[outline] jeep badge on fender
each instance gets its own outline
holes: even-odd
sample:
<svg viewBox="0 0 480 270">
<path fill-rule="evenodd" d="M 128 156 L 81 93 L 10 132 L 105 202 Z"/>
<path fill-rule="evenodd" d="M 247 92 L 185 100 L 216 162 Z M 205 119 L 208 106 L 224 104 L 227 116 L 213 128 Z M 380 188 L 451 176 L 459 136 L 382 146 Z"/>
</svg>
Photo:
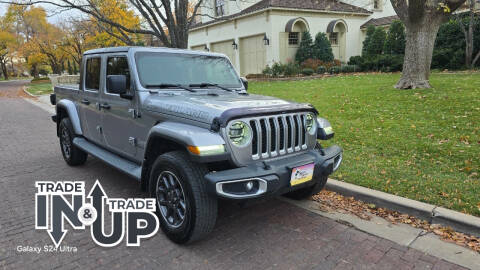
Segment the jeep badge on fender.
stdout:
<svg viewBox="0 0 480 270">
<path fill-rule="evenodd" d="M 202 239 L 212 231 L 216 222 L 218 198 L 245 200 L 282 194 L 295 199 L 305 198 L 321 190 L 329 177 L 342 163 L 342 149 L 336 145 L 323 149 L 317 141 L 333 138 L 334 132 L 327 119 L 319 118 L 317 110 L 310 105 L 291 102 L 271 97 L 247 94 L 248 82 L 239 76 L 226 56 L 222 54 L 163 48 L 118 47 L 90 50 L 83 54 L 79 85 L 56 86 L 51 97 L 52 104 L 56 105 L 56 115 L 51 118 L 56 124 L 61 150 L 65 160 L 70 166 L 82 165 L 90 154 L 139 181 L 141 186 L 157 201 L 156 210 L 163 232 L 175 243 L 187 243 Z"/>
</svg>

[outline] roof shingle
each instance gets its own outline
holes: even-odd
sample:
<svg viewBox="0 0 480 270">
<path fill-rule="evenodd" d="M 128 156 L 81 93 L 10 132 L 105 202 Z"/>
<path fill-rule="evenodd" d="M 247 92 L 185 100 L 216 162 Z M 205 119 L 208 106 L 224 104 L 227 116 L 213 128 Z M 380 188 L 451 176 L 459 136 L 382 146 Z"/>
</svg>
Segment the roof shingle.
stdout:
<svg viewBox="0 0 480 270">
<path fill-rule="evenodd" d="M 359 13 L 367 15 L 373 13 L 363 8 L 348 4 L 335 0 L 263 0 L 245 9 L 240 12 L 203 23 L 200 23 L 192 26 L 192 29 L 223 21 L 228 21 L 237 17 L 258 11 L 270 8 L 302 9 L 309 10 L 325 11 L 340 12 L 355 13 Z"/>
<path fill-rule="evenodd" d="M 398 16 L 396 15 L 392 16 L 384 17 L 374 19 L 370 19 L 370 20 L 363 24 L 362 24 L 360 28 L 362 29 L 366 28 L 371 25 L 376 26 L 381 26 L 390 25 L 393 21 L 398 20 L 400 20 Z"/>
</svg>

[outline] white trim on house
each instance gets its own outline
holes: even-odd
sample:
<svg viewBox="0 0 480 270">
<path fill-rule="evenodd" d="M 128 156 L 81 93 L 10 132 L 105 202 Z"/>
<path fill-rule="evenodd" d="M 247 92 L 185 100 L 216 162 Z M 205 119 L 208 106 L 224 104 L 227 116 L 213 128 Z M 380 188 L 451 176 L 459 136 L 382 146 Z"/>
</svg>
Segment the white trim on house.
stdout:
<svg viewBox="0 0 480 270">
<path fill-rule="evenodd" d="M 193 27 L 189 30 L 190 32 L 199 30 L 208 27 L 214 26 L 219 24 L 228 23 L 238 19 L 241 19 L 250 16 L 257 15 L 257 13 L 262 13 L 268 11 L 277 11 L 302 12 L 313 13 L 326 14 L 349 15 L 358 16 L 362 16 L 367 17 L 372 15 L 367 13 L 349 12 L 329 11 L 323 10 L 301 9 L 294 8 L 296 9 L 288 8 L 272 7 L 268 7 L 258 10 L 254 11 L 250 13 L 244 14 L 230 18 L 226 19 L 222 19 L 222 17 L 218 17 L 215 22 L 205 22 L 208 24 L 197 26 L 199 27 Z"/>
</svg>

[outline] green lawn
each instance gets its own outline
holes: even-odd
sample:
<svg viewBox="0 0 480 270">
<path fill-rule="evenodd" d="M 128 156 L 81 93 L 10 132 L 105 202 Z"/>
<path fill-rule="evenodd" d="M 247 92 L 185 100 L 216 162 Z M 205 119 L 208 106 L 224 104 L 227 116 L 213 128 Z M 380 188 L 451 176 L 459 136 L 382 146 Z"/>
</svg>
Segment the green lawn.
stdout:
<svg viewBox="0 0 480 270">
<path fill-rule="evenodd" d="M 336 132 L 334 139 L 324 145 L 335 143 L 344 148 L 344 161 L 340 170 L 334 174 L 333 178 L 375 189 L 480 216 L 480 73 L 468 74 L 446 74 L 434 73 L 430 80 L 435 89 L 415 90 L 397 90 L 392 87 L 399 78 L 399 74 L 364 75 L 360 76 L 344 76 L 304 81 L 268 82 L 250 82 L 250 92 L 313 104 L 322 116 L 330 120 Z"/>
<path fill-rule="evenodd" d="M 30 94 L 37 95 L 42 95 L 52 93 L 52 85 L 50 81 L 48 80 L 43 80 L 45 81 L 40 81 L 32 82 L 27 86 L 27 90 Z"/>
</svg>

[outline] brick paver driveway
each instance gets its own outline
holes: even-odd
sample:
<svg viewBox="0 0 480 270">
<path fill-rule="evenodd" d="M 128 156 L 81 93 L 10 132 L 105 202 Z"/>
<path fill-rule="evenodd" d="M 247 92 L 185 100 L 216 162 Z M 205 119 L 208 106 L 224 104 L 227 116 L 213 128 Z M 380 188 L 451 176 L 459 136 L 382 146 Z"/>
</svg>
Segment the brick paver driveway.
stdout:
<svg viewBox="0 0 480 270">
<path fill-rule="evenodd" d="M 108 195 L 112 197 L 144 197 L 137 182 L 90 157 L 85 165 L 80 167 L 68 167 L 62 159 L 54 126 L 47 113 L 19 98 L 12 98 L 22 82 L 8 83 L 2 82 L 0 87 L 0 268 L 13 269 L 73 268 L 172 269 L 255 269 L 275 268 L 286 269 L 414 269 L 460 269 L 460 267 L 412 249 L 406 248 L 389 241 L 370 235 L 278 200 L 274 200 L 242 208 L 231 203 L 222 202 L 216 227 L 209 239 L 189 246 L 173 245 L 160 231 L 156 236 L 142 242 L 141 247 L 126 247 L 124 243 L 114 248 L 101 248 L 92 241 L 89 231 L 74 231 L 67 225 L 68 232 L 62 244 L 77 247 L 77 253 L 19 253 L 16 246 L 25 245 L 42 247 L 52 243 L 46 231 L 34 231 L 34 181 L 56 181 L 65 180 L 86 181 L 88 191 L 96 179 L 100 180 Z"/>
</svg>

